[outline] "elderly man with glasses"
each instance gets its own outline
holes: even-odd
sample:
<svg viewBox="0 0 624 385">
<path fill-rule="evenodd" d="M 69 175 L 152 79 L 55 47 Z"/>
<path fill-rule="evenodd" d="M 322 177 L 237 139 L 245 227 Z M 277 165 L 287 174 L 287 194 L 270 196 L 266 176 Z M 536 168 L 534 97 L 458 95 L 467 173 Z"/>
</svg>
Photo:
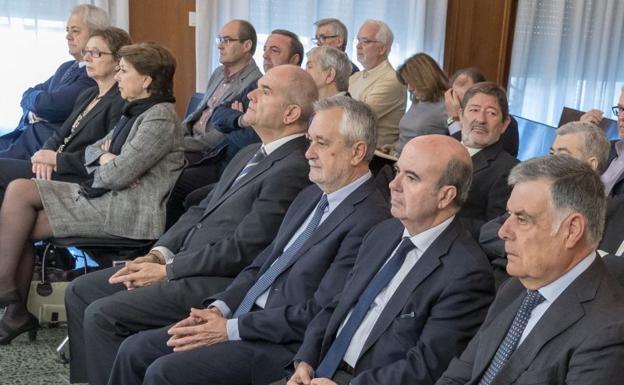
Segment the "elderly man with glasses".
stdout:
<svg viewBox="0 0 624 385">
<path fill-rule="evenodd" d="M 344 52 L 346 51 L 348 36 L 348 31 L 345 25 L 340 20 L 333 18 L 325 18 L 317 21 L 313 24 L 316 28 L 315 36 L 311 41 L 318 46 L 328 46 L 336 48 Z M 359 68 L 351 61 L 351 74 L 358 72 Z"/>
<path fill-rule="evenodd" d="M 357 39 L 357 59 L 363 67 L 363 71 L 353 74 L 349 81 L 349 92 L 354 99 L 366 103 L 376 113 L 378 120 L 378 137 L 377 146 L 381 147 L 386 144 L 392 144 L 396 142 L 399 132 L 398 128 L 399 122 L 405 111 L 407 94 L 406 89 L 398 80 L 394 69 L 388 60 L 388 56 L 393 42 L 393 34 L 389 27 L 384 22 L 377 20 L 366 20 L 358 32 Z"/>
</svg>

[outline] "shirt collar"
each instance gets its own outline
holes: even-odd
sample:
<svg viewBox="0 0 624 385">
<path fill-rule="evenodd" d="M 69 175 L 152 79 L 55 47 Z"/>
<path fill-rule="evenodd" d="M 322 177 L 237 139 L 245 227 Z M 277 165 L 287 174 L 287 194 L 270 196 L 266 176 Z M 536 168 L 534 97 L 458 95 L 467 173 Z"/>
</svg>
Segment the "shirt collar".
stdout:
<svg viewBox="0 0 624 385">
<path fill-rule="evenodd" d="M 305 135 L 304 133 L 296 133 L 298 134 L 294 134 L 287 136 L 283 137 L 272 142 L 265 144 L 261 145 L 264 150 L 267 156 L 271 153 L 276 150 L 281 146 L 291 140 L 299 137 Z"/>
<path fill-rule="evenodd" d="M 328 203 L 331 212 L 345 199 L 354 191 L 369 179 L 372 177 L 372 173 L 369 171 L 363 175 L 345 186 L 327 195 Z"/>
<path fill-rule="evenodd" d="M 253 60 L 254 59 L 250 59 L 250 61 L 243 67 L 237 71 L 233 73 L 230 73 L 227 68 L 228 67 L 224 67 L 224 72 L 223 70 L 224 78 L 224 82 L 231 82 L 236 78 L 240 78 L 243 73 L 245 73 L 245 70 L 248 69 L 251 64 Z"/>
<path fill-rule="evenodd" d="M 563 275 L 547 285 L 539 289 L 538 290 L 543 297 L 550 303 L 554 302 L 565 289 L 592 264 L 596 257 L 595 251 L 594 251 L 571 269 Z"/>
<path fill-rule="evenodd" d="M 403 237 L 409 237 L 412 242 L 416 247 L 419 253 L 424 253 L 428 248 L 451 223 L 455 216 L 453 215 L 441 223 L 418 234 L 412 236 L 411 237 L 407 229 L 404 228 Z"/>
</svg>

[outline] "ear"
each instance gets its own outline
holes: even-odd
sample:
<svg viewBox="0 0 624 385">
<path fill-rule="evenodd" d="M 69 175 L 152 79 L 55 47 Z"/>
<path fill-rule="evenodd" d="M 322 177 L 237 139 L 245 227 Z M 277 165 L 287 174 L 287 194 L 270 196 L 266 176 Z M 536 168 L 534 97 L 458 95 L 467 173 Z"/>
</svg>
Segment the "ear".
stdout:
<svg viewBox="0 0 624 385">
<path fill-rule="evenodd" d="M 330 69 L 326 71 L 325 84 L 330 84 L 335 81 L 336 75 L 336 70 L 333 68 L 328 68 Z"/>
<path fill-rule="evenodd" d="M 250 40 L 245 40 L 243 43 L 243 49 L 246 53 L 247 52 L 251 53 L 252 41 Z"/>
<path fill-rule="evenodd" d="M 438 191 L 438 209 L 444 209 L 451 205 L 457 195 L 457 190 L 455 186 L 447 185 L 441 187 Z"/>
<path fill-rule="evenodd" d="M 282 120 L 285 125 L 289 125 L 294 123 L 295 122 L 300 118 L 302 114 L 302 110 L 300 106 L 292 104 L 286 107 L 283 113 L 283 118 Z"/>
<path fill-rule="evenodd" d="M 298 65 L 298 64 L 300 61 L 300 55 L 297 53 L 290 57 L 289 62 L 289 64 Z"/>
<path fill-rule="evenodd" d="M 352 147 L 352 155 L 351 162 L 350 160 L 351 165 L 356 166 L 361 163 L 364 159 L 366 155 L 367 151 L 367 147 L 366 143 L 362 141 L 357 141 Z"/>
<path fill-rule="evenodd" d="M 595 157 L 591 157 L 587 159 L 587 161 L 590 165 L 593 170 L 596 171 L 597 171 L 598 165 L 598 159 Z"/>
<path fill-rule="evenodd" d="M 142 88 L 146 90 L 148 89 L 152 82 L 152 80 L 151 76 L 146 75 L 144 79 Z"/>
<path fill-rule="evenodd" d="M 566 232 L 564 244 L 566 248 L 573 248 L 583 239 L 585 231 L 586 224 L 586 220 L 584 216 L 579 213 L 571 213 L 569 217 L 565 219 L 561 225 L 563 228 L 562 230 Z"/>
<path fill-rule="evenodd" d="M 506 119 L 503 122 L 503 126 L 500 133 L 501 135 L 505 132 L 509 125 L 511 121 L 511 117 L 508 115 Z"/>
</svg>

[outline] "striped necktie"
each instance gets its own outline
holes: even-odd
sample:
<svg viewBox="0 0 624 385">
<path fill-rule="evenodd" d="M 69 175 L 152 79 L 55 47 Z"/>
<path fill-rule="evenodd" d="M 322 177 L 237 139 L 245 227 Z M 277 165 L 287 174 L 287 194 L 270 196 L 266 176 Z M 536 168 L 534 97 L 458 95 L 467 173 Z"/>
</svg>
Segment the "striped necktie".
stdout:
<svg viewBox="0 0 624 385">
<path fill-rule="evenodd" d="M 528 290 L 506 335 L 495 354 L 495 355 L 478 385 L 487 385 L 491 384 L 493 380 L 506 363 L 511 355 L 515 350 L 522 335 L 534 308 L 546 299 L 537 290 Z"/>
<path fill-rule="evenodd" d="M 245 166 L 241 171 L 237 177 L 232 184 L 232 186 L 236 185 L 243 177 L 252 171 L 254 167 L 258 164 L 267 156 L 265 151 L 263 147 L 260 147 L 254 155 Z"/>
</svg>

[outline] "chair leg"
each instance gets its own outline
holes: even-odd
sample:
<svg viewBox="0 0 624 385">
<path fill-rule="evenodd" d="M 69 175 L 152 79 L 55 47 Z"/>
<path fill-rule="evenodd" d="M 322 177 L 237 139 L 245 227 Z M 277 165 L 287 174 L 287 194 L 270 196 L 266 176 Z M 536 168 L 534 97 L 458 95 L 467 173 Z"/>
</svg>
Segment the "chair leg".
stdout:
<svg viewBox="0 0 624 385">
<path fill-rule="evenodd" d="M 69 358 L 67 352 L 69 338 L 70 337 L 66 336 L 65 337 L 61 343 L 60 343 L 56 349 L 58 356 L 59 361 L 63 364 L 68 364 L 69 362 Z"/>
</svg>

